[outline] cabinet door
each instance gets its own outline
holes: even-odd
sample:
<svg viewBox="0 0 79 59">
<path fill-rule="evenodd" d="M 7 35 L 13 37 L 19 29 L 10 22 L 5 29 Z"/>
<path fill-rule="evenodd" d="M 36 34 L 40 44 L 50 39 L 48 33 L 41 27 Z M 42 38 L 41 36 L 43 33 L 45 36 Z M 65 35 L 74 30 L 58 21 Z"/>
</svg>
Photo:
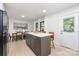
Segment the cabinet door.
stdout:
<svg viewBox="0 0 79 59">
<path fill-rule="evenodd" d="M 30 41 L 31 45 L 31 48 L 34 49 L 34 41 L 35 37 L 31 35 L 30 39 L 31 43 Z"/>
<path fill-rule="evenodd" d="M 37 37 L 35 37 L 34 42 L 34 50 L 36 55 L 41 55 L 41 38 Z"/>
<path fill-rule="evenodd" d="M 30 39 L 29 36 L 30 38 L 29 34 L 26 34 L 26 44 L 29 45 L 30 45 Z"/>
</svg>

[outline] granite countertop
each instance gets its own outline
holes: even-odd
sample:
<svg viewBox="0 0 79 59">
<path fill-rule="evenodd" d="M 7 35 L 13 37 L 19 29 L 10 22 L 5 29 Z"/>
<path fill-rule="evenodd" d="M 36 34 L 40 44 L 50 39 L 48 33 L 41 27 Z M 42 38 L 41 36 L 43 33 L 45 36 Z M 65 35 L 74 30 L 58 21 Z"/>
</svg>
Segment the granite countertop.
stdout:
<svg viewBox="0 0 79 59">
<path fill-rule="evenodd" d="M 52 35 L 48 33 L 36 32 L 28 32 L 28 34 L 29 34 L 40 37 L 50 36 Z"/>
</svg>

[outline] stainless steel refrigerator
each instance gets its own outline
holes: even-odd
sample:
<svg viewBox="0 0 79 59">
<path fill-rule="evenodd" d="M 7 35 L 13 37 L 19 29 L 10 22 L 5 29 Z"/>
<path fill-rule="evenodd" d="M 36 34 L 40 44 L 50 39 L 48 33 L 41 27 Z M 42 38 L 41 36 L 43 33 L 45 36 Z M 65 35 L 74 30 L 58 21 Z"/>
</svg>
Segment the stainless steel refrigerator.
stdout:
<svg viewBox="0 0 79 59">
<path fill-rule="evenodd" d="M 8 17 L 6 11 L 4 11 L 0 10 L 0 56 L 6 56 L 7 54 L 7 45 L 8 33 L 8 23 L 9 25 Z"/>
</svg>

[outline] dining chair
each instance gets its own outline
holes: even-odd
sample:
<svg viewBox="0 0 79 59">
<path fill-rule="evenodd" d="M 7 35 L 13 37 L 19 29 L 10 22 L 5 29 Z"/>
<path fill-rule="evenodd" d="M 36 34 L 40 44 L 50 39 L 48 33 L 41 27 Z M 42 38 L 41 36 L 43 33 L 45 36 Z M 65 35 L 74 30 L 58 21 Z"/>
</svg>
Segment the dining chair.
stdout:
<svg viewBox="0 0 79 59">
<path fill-rule="evenodd" d="M 12 41 L 16 41 L 17 40 L 16 35 L 16 33 L 12 33 Z"/>
<path fill-rule="evenodd" d="M 17 40 L 22 40 L 23 38 L 23 32 L 18 32 L 16 33 L 17 37 Z"/>
<path fill-rule="evenodd" d="M 10 33 L 8 33 L 8 38 L 10 42 L 12 38 L 10 34 Z"/>
</svg>

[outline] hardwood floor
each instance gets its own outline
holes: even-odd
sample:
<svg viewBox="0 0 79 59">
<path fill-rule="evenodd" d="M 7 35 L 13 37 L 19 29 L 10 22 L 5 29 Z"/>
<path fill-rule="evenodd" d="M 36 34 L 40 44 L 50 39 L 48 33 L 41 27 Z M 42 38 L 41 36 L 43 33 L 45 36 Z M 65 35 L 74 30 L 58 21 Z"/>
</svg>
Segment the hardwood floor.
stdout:
<svg viewBox="0 0 79 59">
<path fill-rule="evenodd" d="M 18 40 L 20 41 L 8 42 L 7 46 L 8 44 L 8 50 L 7 48 L 8 52 L 8 56 L 35 56 L 35 55 L 30 48 L 26 45 L 25 40 Z M 51 48 L 51 54 L 48 56 L 79 56 L 79 52 L 66 48 L 58 46 L 56 46 L 55 49 Z"/>
</svg>

